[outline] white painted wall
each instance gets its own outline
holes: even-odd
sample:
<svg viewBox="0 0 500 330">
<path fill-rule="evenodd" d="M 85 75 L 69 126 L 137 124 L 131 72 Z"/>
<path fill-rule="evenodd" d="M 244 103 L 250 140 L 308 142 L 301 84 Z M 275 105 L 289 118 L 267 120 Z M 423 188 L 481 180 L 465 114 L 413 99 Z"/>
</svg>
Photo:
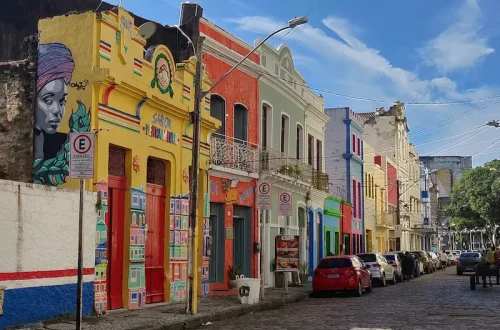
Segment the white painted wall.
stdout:
<svg viewBox="0 0 500 330">
<path fill-rule="evenodd" d="M 78 228 L 79 190 L 61 189 L 12 181 L 0 180 L 0 252 L 0 271 L 9 273 L 22 272 L 73 269 L 77 269 Z M 95 207 L 96 201 L 96 193 L 86 192 L 84 196 L 84 268 L 94 268 L 96 217 Z M 24 282 L 19 280 L 18 287 L 22 287 Z"/>
</svg>

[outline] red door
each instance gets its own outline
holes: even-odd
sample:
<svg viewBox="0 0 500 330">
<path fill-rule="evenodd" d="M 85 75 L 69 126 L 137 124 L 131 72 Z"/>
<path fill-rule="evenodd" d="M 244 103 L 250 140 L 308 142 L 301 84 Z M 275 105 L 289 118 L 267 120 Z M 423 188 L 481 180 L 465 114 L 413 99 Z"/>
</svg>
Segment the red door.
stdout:
<svg viewBox="0 0 500 330">
<path fill-rule="evenodd" d="M 164 301 L 164 281 L 165 277 L 164 262 L 164 244 L 165 222 L 165 207 L 166 187 L 164 186 L 148 183 L 147 186 L 147 203 L 146 207 L 147 233 L 145 257 L 146 269 L 146 303 L 155 303 Z"/>
<path fill-rule="evenodd" d="M 122 177 L 110 176 L 109 177 L 108 210 L 109 214 L 107 226 L 108 230 L 107 249 L 108 262 L 107 271 L 107 293 L 108 309 L 117 309 L 123 307 L 122 291 L 123 269 L 124 228 L 125 218 L 125 200 L 126 178 Z"/>
</svg>

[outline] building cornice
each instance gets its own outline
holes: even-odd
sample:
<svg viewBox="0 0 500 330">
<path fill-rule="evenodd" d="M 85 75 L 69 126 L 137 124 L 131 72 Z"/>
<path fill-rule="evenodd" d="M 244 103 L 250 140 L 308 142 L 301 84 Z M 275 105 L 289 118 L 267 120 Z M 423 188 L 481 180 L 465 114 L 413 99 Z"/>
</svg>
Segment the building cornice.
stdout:
<svg viewBox="0 0 500 330">
<path fill-rule="evenodd" d="M 205 38 L 204 45 L 204 49 L 207 53 L 232 66 L 238 63 L 244 56 L 243 56 L 228 48 L 221 44 L 215 40 L 203 34 L 202 34 Z M 247 58 L 237 69 L 243 72 L 256 78 L 259 78 L 264 72 L 263 68 L 258 64 L 248 59 Z"/>
</svg>

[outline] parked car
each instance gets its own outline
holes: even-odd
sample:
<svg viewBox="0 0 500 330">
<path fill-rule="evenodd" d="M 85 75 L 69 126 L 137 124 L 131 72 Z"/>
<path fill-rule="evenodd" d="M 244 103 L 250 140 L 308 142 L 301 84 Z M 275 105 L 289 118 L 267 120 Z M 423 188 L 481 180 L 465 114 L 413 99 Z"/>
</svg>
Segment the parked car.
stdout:
<svg viewBox="0 0 500 330">
<path fill-rule="evenodd" d="M 424 267 L 424 272 L 427 274 L 432 273 L 434 270 L 433 263 L 430 257 L 426 251 L 420 250 L 422 251 L 416 251 L 410 252 L 418 256 L 420 262 L 422 262 Z"/>
<path fill-rule="evenodd" d="M 476 268 L 476 266 L 481 260 L 482 256 L 480 253 L 476 252 L 463 252 L 457 260 L 456 269 L 457 275 L 461 275 L 465 272 L 475 272 Z"/>
<path fill-rule="evenodd" d="M 380 282 L 381 286 L 385 286 L 388 281 L 392 284 L 396 284 L 396 276 L 393 267 L 386 259 L 381 253 L 365 253 L 363 254 L 358 254 L 358 257 L 366 264 L 370 266 L 370 272 L 373 280 Z"/>
<path fill-rule="evenodd" d="M 434 252 L 428 252 L 429 257 L 430 256 L 433 266 L 434 271 L 440 269 L 440 260 L 438 254 Z"/>
<path fill-rule="evenodd" d="M 371 267 L 364 264 L 361 259 L 355 256 L 330 256 L 322 259 L 314 271 L 312 279 L 312 283 L 313 295 L 319 292 L 332 291 L 351 291 L 358 297 L 362 295 L 363 290 L 368 293 L 372 291 L 372 283 L 369 268 Z"/>
<path fill-rule="evenodd" d="M 398 254 L 396 253 L 387 253 L 389 254 L 384 254 L 384 256 L 388 262 L 392 265 L 395 273 L 396 279 L 398 282 L 402 282 L 402 260 Z"/>
</svg>

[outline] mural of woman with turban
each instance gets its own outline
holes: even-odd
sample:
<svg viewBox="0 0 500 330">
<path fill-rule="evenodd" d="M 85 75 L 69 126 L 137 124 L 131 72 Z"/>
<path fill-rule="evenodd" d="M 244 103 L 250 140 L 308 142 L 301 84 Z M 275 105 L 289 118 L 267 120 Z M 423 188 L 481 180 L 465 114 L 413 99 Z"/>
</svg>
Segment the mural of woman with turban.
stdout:
<svg viewBox="0 0 500 330">
<path fill-rule="evenodd" d="M 71 51 L 63 45 L 57 43 L 39 45 L 38 52 L 38 62 L 37 73 L 38 77 L 36 87 L 35 126 L 35 144 L 34 146 L 35 158 L 54 158 L 64 145 L 67 139 L 67 134 L 63 133 L 57 131 L 64 115 L 67 96 L 67 85 L 70 83 L 75 65 L 72 56 Z"/>
<path fill-rule="evenodd" d="M 35 183 L 50 185 L 56 185 L 64 183 L 68 174 L 69 150 L 68 133 L 58 131 L 65 112 L 68 92 L 67 88 L 70 83 L 75 66 L 71 52 L 65 45 L 58 43 L 51 43 L 47 44 L 40 44 L 38 48 L 38 58 L 35 108 L 34 112 L 35 122 L 34 147 L 34 157 L 33 170 Z M 69 119 L 70 132 L 84 132 L 89 130 L 90 120 L 90 114 L 86 110 L 84 105 L 78 101 L 78 110 L 72 113 Z"/>
</svg>

